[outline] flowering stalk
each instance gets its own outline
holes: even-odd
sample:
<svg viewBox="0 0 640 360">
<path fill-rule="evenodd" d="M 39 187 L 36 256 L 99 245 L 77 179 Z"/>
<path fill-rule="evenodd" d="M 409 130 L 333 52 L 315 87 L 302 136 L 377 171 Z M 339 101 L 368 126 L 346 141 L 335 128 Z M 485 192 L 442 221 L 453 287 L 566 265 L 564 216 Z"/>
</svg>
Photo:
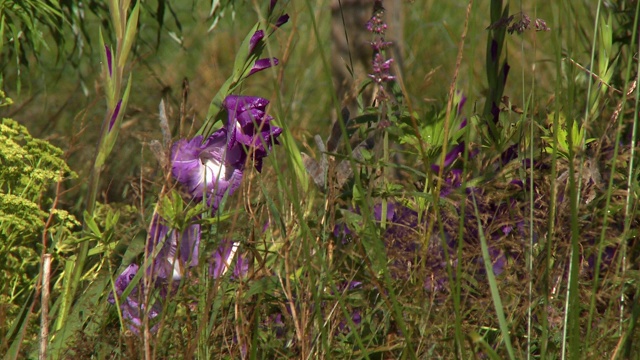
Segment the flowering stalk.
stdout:
<svg viewBox="0 0 640 360">
<path fill-rule="evenodd" d="M 130 16 L 126 18 L 131 0 L 111 0 L 109 4 L 112 24 L 116 35 L 116 50 L 104 44 L 102 33 L 100 33 L 100 40 L 102 55 L 103 74 L 105 82 L 107 105 L 107 111 L 103 120 L 98 146 L 90 175 L 87 196 L 86 209 L 86 216 L 91 217 L 94 211 L 98 190 L 101 171 L 116 142 L 122 119 L 125 112 L 131 87 L 132 79 L 130 74 L 126 88 L 122 94 L 122 86 L 126 61 L 132 46 L 137 29 L 140 2 L 136 2 Z M 57 318 L 56 330 L 60 330 L 65 323 L 73 300 L 83 272 L 89 249 L 89 242 L 85 241 L 80 244 L 76 259 L 68 261 L 67 268 L 72 269 L 70 278 L 66 278 L 61 309 Z"/>
<path fill-rule="evenodd" d="M 205 139 L 215 131 L 213 129 L 216 122 L 222 120 L 222 113 L 224 109 L 222 104 L 223 100 L 239 86 L 246 79 L 257 72 L 264 70 L 273 66 L 278 65 L 279 61 L 276 57 L 263 58 L 262 54 L 265 48 L 265 41 L 273 32 L 279 28 L 289 20 L 289 15 L 285 14 L 278 16 L 274 13 L 275 2 L 272 2 L 269 7 L 268 17 L 266 22 L 257 22 L 252 29 L 244 39 L 236 55 L 234 64 L 233 73 L 220 88 L 212 100 L 203 126 L 198 130 L 197 135 L 203 135 Z"/>
<path fill-rule="evenodd" d="M 390 68 L 393 62 L 393 58 L 386 59 L 386 49 L 393 43 L 385 41 L 385 34 L 387 26 L 384 20 L 384 9 L 382 5 L 382 0 L 376 0 L 372 17 L 366 24 L 367 30 L 373 34 L 373 41 L 370 43 L 373 50 L 372 73 L 368 75 L 377 87 L 376 96 L 376 100 L 379 105 L 379 111 L 380 115 L 379 122 L 379 127 L 386 127 L 385 123 L 387 107 L 387 102 L 389 96 L 386 90 L 386 84 L 395 80 L 397 78 L 391 75 Z M 383 137 L 383 164 L 389 163 L 389 145 L 388 132 L 385 131 Z M 382 204 L 383 213 L 387 211 L 387 200 L 383 197 Z M 382 218 L 381 228 L 386 229 L 386 219 Z M 384 180 L 385 166 L 382 166 L 382 171 Z"/>
</svg>

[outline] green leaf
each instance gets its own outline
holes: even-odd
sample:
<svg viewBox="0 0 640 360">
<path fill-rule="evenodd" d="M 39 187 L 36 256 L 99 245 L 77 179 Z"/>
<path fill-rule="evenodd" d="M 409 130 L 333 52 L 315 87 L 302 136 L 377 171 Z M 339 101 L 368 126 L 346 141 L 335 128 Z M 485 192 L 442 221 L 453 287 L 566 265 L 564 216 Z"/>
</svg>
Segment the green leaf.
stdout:
<svg viewBox="0 0 640 360">
<path fill-rule="evenodd" d="M 99 228 L 93 216 L 91 215 L 86 211 L 84 211 L 83 214 L 84 224 L 90 229 L 94 236 L 98 239 L 102 238 L 102 233 Z"/>
<path fill-rule="evenodd" d="M 118 55 L 118 67 L 123 68 L 125 64 L 136 34 L 138 23 L 140 5 L 140 1 L 137 1 L 131 14 L 127 22 L 126 31 L 124 37 L 124 41 L 122 45 L 121 51 Z"/>
</svg>

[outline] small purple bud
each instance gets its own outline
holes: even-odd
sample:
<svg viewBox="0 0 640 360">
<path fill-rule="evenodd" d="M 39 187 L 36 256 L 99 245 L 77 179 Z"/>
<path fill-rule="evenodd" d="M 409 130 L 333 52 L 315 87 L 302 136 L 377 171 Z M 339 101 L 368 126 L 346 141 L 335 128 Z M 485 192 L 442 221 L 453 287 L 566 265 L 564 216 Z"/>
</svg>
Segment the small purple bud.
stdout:
<svg viewBox="0 0 640 360">
<path fill-rule="evenodd" d="M 120 109 L 122 101 L 121 99 L 117 104 L 115 108 L 109 123 L 109 129 L 108 127 L 109 132 L 111 131 L 114 124 L 119 114 Z"/>
<path fill-rule="evenodd" d="M 107 60 L 107 62 L 109 74 L 110 78 L 112 75 L 112 54 L 110 48 L 106 45 L 105 44 L 105 49 Z"/>
<path fill-rule="evenodd" d="M 249 53 L 252 54 L 258 44 L 264 37 L 264 31 L 262 30 L 257 30 L 253 35 L 250 40 L 249 47 Z"/>
<path fill-rule="evenodd" d="M 461 98 L 458 104 L 457 111 L 457 113 L 459 116 L 465 104 L 467 99 L 467 97 L 463 95 L 461 95 Z"/>
<path fill-rule="evenodd" d="M 257 60 L 252 68 L 249 73 L 249 76 L 255 73 L 271 67 L 272 66 L 278 65 L 279 62 L 277 58 L 263 58 L 265 59 L 261 59 Z"/>
<path fill-rule="evenodd" d="M 289 15 L 287 14 L 283 14 L 285 15 L 280 16 L 277 20 L 275 24 L 276 27 L 278 28 L 282 26 L 283 24 L 287 23 L 289 19 Z"/>
<path fill-rule="evenodd" d="M 278 0 L 271 0 L 270 3 L 269 9 L 268 13 L 271 14 L 273 11 L 276 5 L 277 1 Z"/>
</svg>

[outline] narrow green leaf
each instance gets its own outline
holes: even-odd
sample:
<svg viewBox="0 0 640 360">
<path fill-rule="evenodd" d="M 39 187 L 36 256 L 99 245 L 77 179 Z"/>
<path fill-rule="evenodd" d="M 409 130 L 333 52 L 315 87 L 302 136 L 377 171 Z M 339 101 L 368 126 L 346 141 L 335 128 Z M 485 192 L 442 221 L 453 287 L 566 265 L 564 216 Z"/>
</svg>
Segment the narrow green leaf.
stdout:
<svg viewBox="0 0 640 360">
<path fill-rule="evenodd" d="M 104 79 L 106 88 L 105 93 L 107 97 L 108 107 L 113 108 L 116 102 L 115 98 L 113 77 L 109 75 L 109 68 L 108 61 L 106 53 L 106 47 L 101 29 L 99 27 L 99 40 L 101 59 L 103 66 Z M 112 68 L 114 64 L 114 54 L 113 50 L 111 51 L 112 57 Z"/>
<path fill-rule="evenodd" d="M 118 67 L 123 69 L 125 64 L 136 34 L 138 23 L 140 5 L 140 1 L 138 1 L 135 6 L 127 22 L 126 31 L 124 37 L 124 41 L 120 52 L 118 55 Z"/>
<path fill-rule="evenodd" d="M 481 250 L 487 278 L 489 283 L 491 295 L 498 319 L 501 331 L 507 351 L 511 360 L 515 360 L 515 353 L 510 338 L 509 327 L 507 323 L 496 280 L 493 270 L 491 256 L 490 256 L 486 238 L 482 226 L 474 192 L 471 192 L 474 208 L 475 215 L 477 220 L 479 235 L 481 242 Z"/>
<path fill-rule="evenodd" d="M 122 22 L 120 10 L 120 5 L 118 0 L 110 0 L 109 3 L 110 12 L 112 19 L 112 25 L 115 31 L 116 35 L 116 39 L 122 39 Z"/>
</svg>

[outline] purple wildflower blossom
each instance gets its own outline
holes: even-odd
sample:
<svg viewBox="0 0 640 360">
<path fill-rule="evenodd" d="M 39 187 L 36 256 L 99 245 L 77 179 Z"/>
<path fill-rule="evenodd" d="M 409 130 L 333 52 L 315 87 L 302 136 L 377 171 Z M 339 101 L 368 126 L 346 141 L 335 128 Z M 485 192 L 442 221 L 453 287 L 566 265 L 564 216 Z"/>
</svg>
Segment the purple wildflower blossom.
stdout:
<svg viewBox="0 0 640 360">
<path fill-rule="evenodd" d="M 141 284 L 134 286 L 128 297 L 120 300 L 120 307 L 123 318 L 131 323 L 130 328 L 134 333 L 139 333 L 142 326 L 142 318 L 145 312 L 142 296 L 143 292 L 139 291 Z M 112 304 L 116 304 L 115 296 L 122 297 L 123 293 L 138 272 L 139 268 L 138 264 L 130 264 L 115 281 L 115 286 L 116 294 L 110 293 L 107 300 Z M 160 304 L 154 303 L 148 313 L 150 319 L 157 317 L 161 309 Z M 157 329 L 157 325 L 151 328 L 152 333 Z"/>
<path fill-rule="evenodd" d="M 227 129 L 220 129 L 213 134 L 203 143 L 203 136 L 197 136 L 190 140 L 183 139 L 176 142 L 172 149 L 172 173 L 175 179 L 184 186 L 190 195 L 196 200 L 200 200 L 206 197 L 209 203 L 213 202 L 212 206 L 216 209 L 225 193 L 232 194 L 240 185 L 242 178 L 242 173 L 240 165 L 232 166 L 227 161 L 231 151 L 227 145 Z"/>
<path fill-rule="evenodd" d="M 262 165 L 262 159 L 267 156 L 268 152 L 271 148 L 272 144 L 278 144 L 277 137 L 282 133 L 282 129 L 270 124 L 272 117 L 266 114 L 266 106 L 270 103 L 266 99 L 258 97 L 230 95 L 223 100 L 223 105 L 226 109 L 228 113 L 228 146 L 230 150 L 227 157 L 230 164 L 241 167 L 243 166 L 248 155 L 252 156 L 256 170 L 261 171 Z"/>
<path fill-rule="evenodd" d="M 171 278 L 175 280 L 179 280 L 186 275 L 187 268 L 196 267 L 198 263 L 200 236 L 200 225 L 196 223 L 189 225 L 187 229 L 180 233 L 176 230 L 164 225 L 165 221 L 157 215 L 153 218 L 147 245 L 150 254 L 152 253 L 158 245 L 162 246 L 154 260 L 154 275 L 161 279 L 167 280 Z"/>
</svg>

